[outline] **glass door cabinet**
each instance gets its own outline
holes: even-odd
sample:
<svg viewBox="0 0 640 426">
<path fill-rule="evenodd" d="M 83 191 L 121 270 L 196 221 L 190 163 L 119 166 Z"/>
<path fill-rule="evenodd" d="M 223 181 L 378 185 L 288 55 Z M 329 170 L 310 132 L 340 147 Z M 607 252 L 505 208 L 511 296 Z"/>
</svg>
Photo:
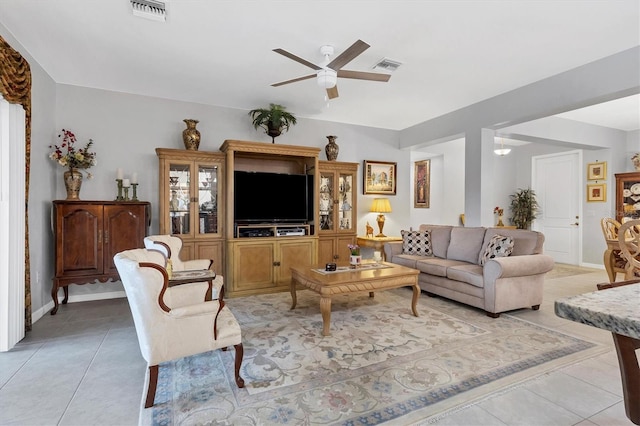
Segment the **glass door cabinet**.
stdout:
<svg viewBox="0 0 640 426">
<path fill-rule="evenodd" d="M 318 204 L 319 222 L 319 245 L 318 262 L 322 264 L 330 262 L 347 262 L 349 257 L 349 250 L 347 246 L 355 243 L 357 231 L 357 176 L 358 164 L 332 161 L 319 161 L 319 200 Z"/>
<path fill-rule="evenodd" d="M 223 256 L 223 236 L 224 200 L 222 194 L 222 180 L 224 176 L 224 155 L 216 153 L 157 148 L 156 152 L 160 163 L 159 187 L 160 233 L 180 236 L 184 242 L 181 257 L 185 260 L 197 258 L 211 258 L 222 274 Z"/>
</svg>

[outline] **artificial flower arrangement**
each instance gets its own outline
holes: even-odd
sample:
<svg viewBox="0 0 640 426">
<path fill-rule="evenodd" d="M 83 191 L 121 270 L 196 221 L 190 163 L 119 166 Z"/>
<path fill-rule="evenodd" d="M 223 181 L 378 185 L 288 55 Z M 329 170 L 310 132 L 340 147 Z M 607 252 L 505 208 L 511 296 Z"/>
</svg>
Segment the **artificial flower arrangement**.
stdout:
<svg viewBox="0 0 640 426">
<path fill-rule="evenodd" d="M 49 158 L 55 161 L 60 165 L 64 167 L 68 167 L 70 172 L 77 169 L 87 169 L 97 164 L 96 153 L 89 151 L 94 141 L 90 139 L 84 148 L 76 149 L 75 144 L 77 140 L 73 132 L 62 128 L 62 133 L 57 136 L 62 139 L 61 145 L 49 145 L 53 150 L 49 156 Z M 87 176 L 90 180 L 93 177 L 91 173 L 87 172 Z"/>
<path fill-rule="evenodd" d="M 360 247 L 357 245 L 353 245 L 349 244 L 348 247 L 351 253 L 351 255 L 356 256 L 360 255 Z"/>
<path fill-rule="evenodd" d="M 633 164 L 636 169 L 636 170 L 640 170 L 640 151 L 639 153 L 635 153 L 631 158 Z"/>
<path fill-rule="evenodd" d="M 504 212 L 504 209 L 499 207 L 500 206 L 496 206 L 493 211 L 494 214 L 498 214 L 498 216 L 503 216 Z"/>
</svg>

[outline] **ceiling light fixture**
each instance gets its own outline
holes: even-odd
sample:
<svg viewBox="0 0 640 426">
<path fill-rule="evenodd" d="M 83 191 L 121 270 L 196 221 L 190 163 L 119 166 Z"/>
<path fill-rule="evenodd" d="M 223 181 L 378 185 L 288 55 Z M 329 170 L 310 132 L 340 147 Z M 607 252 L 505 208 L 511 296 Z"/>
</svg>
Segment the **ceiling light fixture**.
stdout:
<svg viewBox="0 0 640 426">
<path fill-rule="evenodd" d="M 494 153 L 497 155 L 502 156 L 504 156 L 510 153 L 511 149 L 509 148 L 505 148 L 504 145 L 504 141 L 502 137 L 500 140 L 500 148 L 498 148 L 494 149 Z"/>
<path fill-rule="evenodd" d="M 337 72 L 331 69 L 326 68 L 321 70 L 317 74 L 317 83 L 321 88 L 328 89 L 335 87 L 337 83 Z"/>
<path fill-rule="evenodd" d="M 151 0 L 130 0 L 133 15 L 147 19 L 162 22 L 166 22 L 166 14 L 165 3 L 159 1 Z"/>
</svg>

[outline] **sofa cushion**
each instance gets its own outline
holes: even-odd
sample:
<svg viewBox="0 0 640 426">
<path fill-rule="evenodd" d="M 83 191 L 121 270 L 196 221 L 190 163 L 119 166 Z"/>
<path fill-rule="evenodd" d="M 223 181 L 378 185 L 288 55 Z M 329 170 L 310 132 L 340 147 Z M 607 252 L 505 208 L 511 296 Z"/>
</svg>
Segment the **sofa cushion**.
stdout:
<svg viewBox="0 0 640 426">
<path fill-rule="evenodd" d="M 479 265 L 484 265 L 487 260 L 492 259 L 498 257 L 505 257 L 509 256 L 512 252 L 514 247 L 514 241 L 512 237 L 499 235 L 494 235 L 489 241 L 485 248 L 481 253 L 479 260 Z"/>
<path fill-rule="evenodd" d="M 400 265 L 414 269 L 416 269 L 416 264 L 417 260 L 424 259 L 424 256 L 409 255 L 401 254 L 397 254 L 399 255 L 394 255 L 392 259 L 390 260 L 392 263 Z"/>
<path fill-rule="evenodd" d="M 427 258 L 419 258 L 414 267 L 414 268 L 419 270 L 427 274 L 436 276 L 447 277 L 447 268 L 454 266 L 463 265 L 469 264 L 468 263 L 461 261 L 445 259 L 441 259 L 436 257 L 429 257 Z"/>
<path fill-rule="evenodd" d="M 452 266 L 447 269 L 447 278 L 457 281 L 467 283 L 476 287 L 483 288 L 484 284 L 483 270 L 482 266 L 477 265 L 466 264 L 464 265 Z"/>
<path fill-rule="evenodd" d="M 403 242 L 402 254 L 426 256 L 431 256 L 432 254 L 430 235 L 430 231 L 411 231 L 401 230 Z"/>
<path fill-rule="evenodd" d="M 474 264 L 478 264 L 479 260 L 479 255 L 484 239 L 486 229 L 482 227 L 455 227 L 451 229 L 451 237 L 447 253 L 447 259 L 465 261 Z"/>
<path fill-rule="evenodd" d="M 483 248 L 487 246 L 489 242 L 494 235 L 501 235 L 513 238 L 514 246 L 511 256 L 515 256 L 535 254 L 542 254 L 543 252 L 544 235 L 542 233 L 534 231 L 518 229 L 487 228 L 483 244 Z"/>
<path fill-rule="evenodd" d="M 447 258 L 447 252 L 450 242 L 450 238 L 451 234 L 452 226 L 442 225 L 432 225 L 424 224 L 419 227 L 420 230 L 427 230 L 431 232 L 431 243 L 433 255 L 440 258 Z"/>
</svg>

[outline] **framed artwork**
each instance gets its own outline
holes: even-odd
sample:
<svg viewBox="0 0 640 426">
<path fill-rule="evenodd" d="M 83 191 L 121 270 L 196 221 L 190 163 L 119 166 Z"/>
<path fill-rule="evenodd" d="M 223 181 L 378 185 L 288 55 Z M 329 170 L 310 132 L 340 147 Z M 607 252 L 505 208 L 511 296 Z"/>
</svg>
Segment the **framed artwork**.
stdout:
<svg viewBox="0 0 640 426">
<path fill-rule="evenodd" d="M 602 202 L 606 201 L 606 184 L 602 183 L 603 184 L 587 184 L 587 202 Z"/>
<path fill-rule="evenodd" d="M 606 162 L 598 162 L 594 163 L 587 163 L 587 180 L 606 180 Z"/>
<path fill-rule="evenodd" d="M 422 160 L 414 163 L 414 208 L 429 208 L 430 204 L 430 160 Z"/>
<path fill-rule="evenodd" d="M 364 160 L 364 169 L 363 178 L 364 182 L 363 187 L 364 194 L 373 194 L 396 195 L 396 171 L 397 163 L 393 162 L 385 162 Z"/>
</svg>

